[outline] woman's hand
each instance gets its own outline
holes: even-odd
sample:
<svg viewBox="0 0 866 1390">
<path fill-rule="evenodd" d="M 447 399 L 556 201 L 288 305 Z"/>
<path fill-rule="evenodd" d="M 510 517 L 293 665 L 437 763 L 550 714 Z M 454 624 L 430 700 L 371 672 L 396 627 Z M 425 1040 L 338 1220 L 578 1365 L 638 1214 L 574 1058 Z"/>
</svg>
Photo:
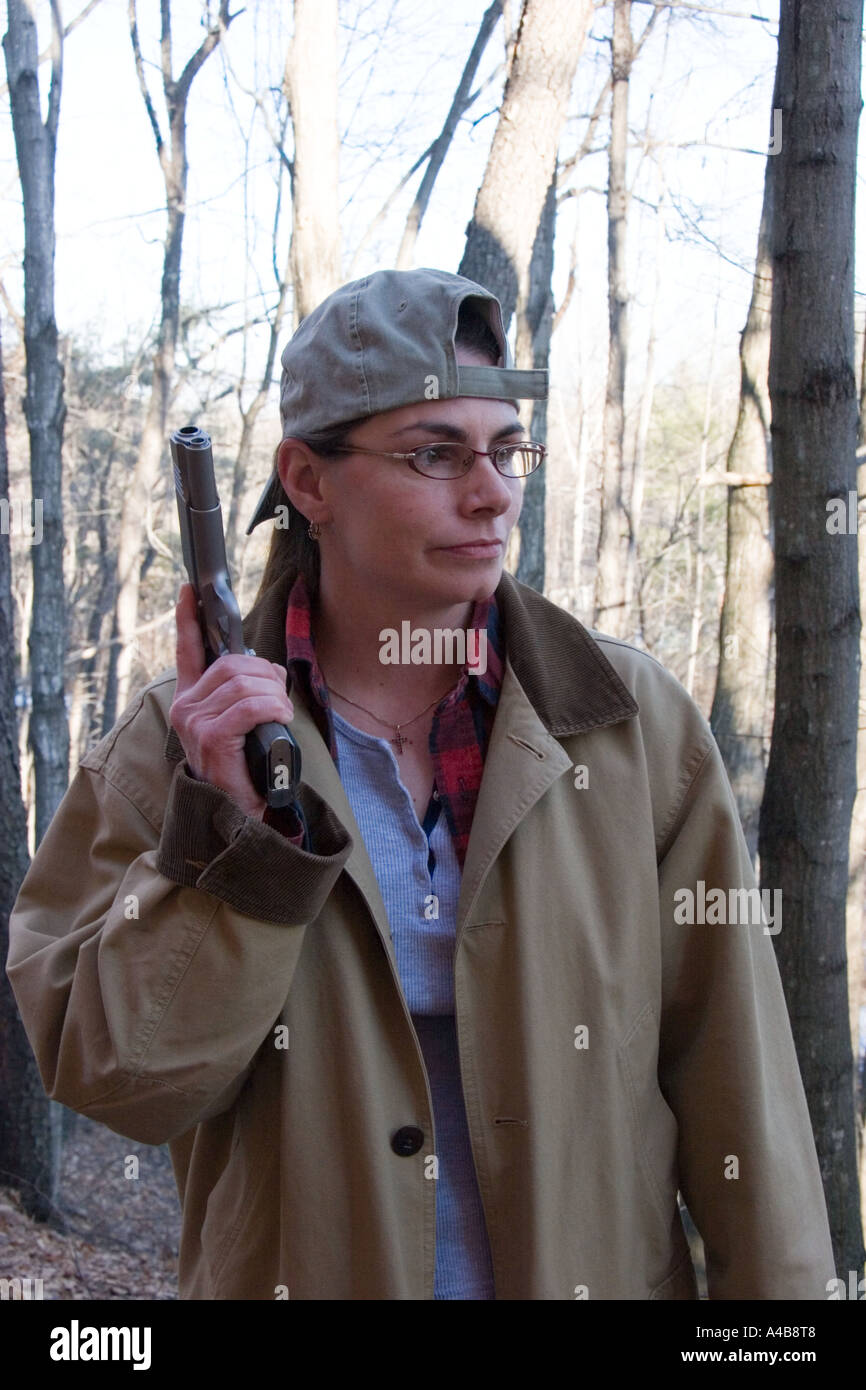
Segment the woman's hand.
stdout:
<svg viewBox="0 0 866 1390">
<path fill-rule="evenodd" d="M 170 710 L 171 722 L 181 740 L 192 775 L 224 789 L 247 814 L 261 820 L 268 804 L 256 791 L 250 778 L 244 751 L 246 735 L 257 725 L 272 721 L 288 725 L 295 712 L 286 690 L 287 669 L 262 658 L 238 654 L 224 655 L 205 670 L 204 646 L 197 616 L 197 604 L 192 584 L 183 584 L 177 605 L 176 690 Z"/>
</svg>

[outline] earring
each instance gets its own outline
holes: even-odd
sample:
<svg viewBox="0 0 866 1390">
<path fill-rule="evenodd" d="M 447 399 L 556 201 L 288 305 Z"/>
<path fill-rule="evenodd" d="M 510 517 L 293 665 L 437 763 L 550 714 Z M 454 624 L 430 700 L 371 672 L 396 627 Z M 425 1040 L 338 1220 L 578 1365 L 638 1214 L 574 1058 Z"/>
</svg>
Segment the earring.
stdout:
<svg viewBox="0 0 866 1390">
<path fill-rule="evenodd" d="M 311 539 L 316 540 L 318 539 L 321 533 L 321 525 L 317 522 L 310 522 L 308 529 L 308 535 Z"/>
</svg>

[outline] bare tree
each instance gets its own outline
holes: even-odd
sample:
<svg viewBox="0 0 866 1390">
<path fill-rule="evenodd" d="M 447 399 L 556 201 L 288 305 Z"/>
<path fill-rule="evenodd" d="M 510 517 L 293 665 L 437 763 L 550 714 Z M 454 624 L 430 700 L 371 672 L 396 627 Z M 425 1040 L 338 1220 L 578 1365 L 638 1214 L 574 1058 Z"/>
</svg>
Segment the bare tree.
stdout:
<svg viewBox="0 0 866 1390">
<path fill-rule="evenodd" d="M 555 187 L 557 154 L 578 61 L 583 48 L 592 8 L 591 0 L 523 0 L 508 78 L 484 176 L 469 226 L 459 273 L 491 289 L 501 301 L 506 329 L 514 315 L 517 319 L 515 357 L 518 367 L 546 366 L 554 316 L 549 274 L 552 267 L 556 206 Z M 541 469 L 527 481 L 519 533 L 520 559 L 517 572 L 521 580 L 542 589 L 544 580 L 544 477 Z M 532 411 L 532 431 L 543 433 L 546 416 L 542 403 L 535 403 L 543 408 Z"/>
<path fill-rule="evenodd" d="M 25 1211 L 41 1221 L 50 1216 L 55 1184 L 58 1132 L 4 967 L 0 968 L 0 1183 L 20 1191 Z M 17 730 L 15 640 L 11 579 L 11 557 L 8 527 L 0 531 L 0 648 L 7 658 L 0 663 L 0 805 L 3 809 L 4 833 L 0 840 L 0 960 L 5 967 L 8 950 L 8 918 L 28 863 L 26 811 L 22 802 Z M 9 483 L 2 357 L 0 353 L 0 497 L 9 498 Z"/>
<path fill-rule="evenodd" d="M 258 93 L 250 93 L 264 117 L 278 154 L 280 171 L 287 170 L 291 181 L 292 233 L 287 267 L 276 276 L 276 305 L 269 317 L 269 337 L 265 365 L 255 394 L 247 407 L 240 405 L 242 424 L 227 525 L 229 554 L 237 554 L 240 541 L 241 510 L 256 419 L 264 405 L 271 385 L 283 321 L 290 303 L 294 306 L 294 325 L 341 282 L 341 231 L 338 207 L 337 40 L 337 0 L 312 5 L 309 0 L 295 0 L 294 34 L 288 46 L 281 87 L 284 106 L 277 123 Z M 461 115 L 478 97 L 470 90 L 485 48 L 502 10 L 501 0 L 493 0 L 484 14 L 439 136 L 415 162 L 370 227 L 368 236 L 383 219 L 397 195 L 423 163 L 427 166 L 406 221 L 397 261 L 398 269 L 409 265 L 423 218 Z M 290 128 L 295 142 L 291 158 L 284 149 Z"/>
<path fill-rule="evenodd" d="M 555 314 L 552 281 L 556 224 L 556 177 L 555 173 L 545 197 L 530 260 L 529 275 L 529 294 L 525 314 L 526 332 L 531 335 L 531 367 L 544 369 L 548 366 Z M 519 548 L 516 577 L 540 592 L 544 590 L 546 559 L 545 521 L 547 477 L 542 468 L 529 477 L 526 483 L 518 539 Z M 547 399 L 532 401 L 530 420 L 530 437 L 544 444 L 547 439 Z"/>
<path fill-rule="evenodd" d="M 625 598 L 627 611 L 631 614 L 632 636 L 641 643 L 646 642 L 642 627 L 642 610 L 637 601 L 639 582 L 639 562 L 638 541 L 640 533 L 646 478 L 646 461 L 656 385 L 656 354 L 658 331 L 658 312 L 661 296 L 663 253 L 665 192 L 661 164 L 659 160 L 659 189 L 656 218 L 655 268 L 642 385 L 636 420 L 630 473 L 627 483 L 629 495 L 628 520 L 628 550 Z"/>
<path fill-rule="evenodd" d="M 471 89 L 478 67 L 490 37 L 502 13 L 502 0 L 492 0 L 483 14 L 472 48 L 468 57 L 441 132 L 422 159 L 426 158 L 427 166 L 408 214 L 396 261 L 397 269 L 406 269 L 411 265 L 414 246 L 439 172 L 443 164 L 462 113 L 474 99 Z"/>
<path fill-rule="evenodd" d="M 264 117 L 278 157 L 278 205 L 273 227 L 273 256 L 276 302 L 269 316 L 268 345 L 263 369 L 253 399 L 244 407 L 241 385 L 237 394 L 242 426 L 236 458 L 226 529 L 228 554 L 233 559 L 240 550 L 242 522 L 241 508 L 253 444 L 255 424 L 270 392 L 283 326 L 289 306 L 293 306 L 294 327 L 341 282 L 341 231 L 339 211 L 338 50 L 338 0 L 294 0 L 294 33 L 288 44 L 281 83 L 282 110 L 276 126 L 257 93 L 251 93 Z M 281 199 L 280 183 L 285 170 L 290 178 L 292 229 L 287 262 L 281 270 L 277 270 L 277 245 Z M 295 151 L 290 159 L 284 146 L 291 126 Z"/>
<path fill-rule="evenodd" d="M 103 0 L 87 0 L 83 7 L 73 19 L 63 26 L 60 32 L 62 40 L 66 39 L 90 14 Z M 54 58 L 56 40 L 53 34 L 52 39 L 48 46 L 38 54 L 38 66 Z M 6 95 L 9 89 L 7 83 L 0 83 L 0 95 Z"/>
<path fill-rule="evenodd" d="M 529 366 L 532 360 L 532 333 L 527 321 L 530 292 L 530 264 L 541 215 L 556 166 L 556 158 L 577 63 L 584 44 L 592 6 L 589 0 L 523 0 L 511 68 L 484 176 L 477 197 L 459 272 L 492 289 L 501 300 L 506 327 L 517 314 L 517 362 Z"/>
<path fill-rule="evenodd" d="M 496 81 L 502 72 L 508 73 L 514 46 L 514 34 L 505 40 L 508 57 L 475 90 L 470 90 L 482 56 L 500 15 L 512 8 L 503 0 L 493 0 L 483 15 L 440 133 L 416 159 L 387 196 L 359 239 L 350 262 L 349 275 L 354 279 L 363 254 L 376 231 L 380 228 L 397 200 L 419 169 L 427 166 L 406 219 L 396 262 L 397 269 L 408 268 L 411 264 L 415 245 L 436 181 L 454 137 L 460 119 L 475 103 L 486 88 Z M 505 34 L 509 34 L 507 13 Z"/>
<path fill-rule="evenodd" d="M 33 505 L 42 508 L 42 542 L 32 547 L 34 621 L 29 638 L 32 700 L 28 737 L 34 761 L 37 844 L 66 788 L 68 771 L 68 731 L 64 699 L 65 603 L 63 575 L 62 446 L 65 409 L 54 302 L 55 229 L 54 224 L 55 159 L 62 83 L 63 31 L 59 0 L 51 0 L 52 56 L 46 118 L 42 119 L 39 88 L 37 31 L 30 7 L 24 0 L 7 0 L 8 28 L 3 40 L 18 166 L 23 198 L 25 243 L 24 258 L 25 299 L 24 330 L 28 384 L 24 404 L 29 437 Z"/>
<path fill-rule="evenodd" d="M 148 507 L 164 456 L 168 409 L 174 374 L 179 323 L 181 266 L 188 174 L 186 145 L 188 100 L 192 83 L 235 16 L 229 15 L 229 0 L 219 0 L 219 10 L 201 42 L 175 79 L 173 61 L 171 0 L 160 0 L 160 55 L 162 86 L 168 121 L 167 135 L 163 132 L 147 82 L 138 29 L 137 0 L 128 0 L 128 18 L 135 67 L 142 98 L 153 135 L 165 186 L 167 219 L 164 243 L 159 325 L 153 361 L 152 390 L 135 467 L 125 498 L 118 539 L 117 636 L 120 645 L 117 663 L 117 701 L 122 708 L 128 698 L 135 652 L 134 639 L 137 625 L 142 556 L 143 513 Z"/>
<path fill-rule="evenodd" d="M 630 636 L 630 620 L 626 604 L 629 544 L 624 451 L 625 415 L 625 383 L 627 352 L 627 295 L 626 266 L 628 108 L 629 82 L 634 53 L 631 25 L 631 0 L 614 0 L 611 48 L 611 124 L 608 160 L 608 370 L 604 417 L 601 518 L 598 545 L 594 625 L 616 636 Z"/>
<path fill-rule="evenodd" d="M 866 1008 L 866 873 L 866 623 L 860 632 L 860 667 L 857 744 L 857 789 L 852 816 L 849 852 L 849 877 L 846 912 L 847 922 L 847 948 L 849 975 L 849 1006 L 852 1043 L 858 1065 L 855 1089 L 861 1190 L 861 1215 L 866 1225 L 866 1059 L 859 1055 L 861 1009 Z M 866 498 L 866 382 L 861 370 L 858 443 L 858 499 Z M 861 510 L 858 514 L 858 560 L 861 615 L 866 605 L 866 527 Z M 864 359 L 866 359 L 866 331 L 864 331 Z"/>
<path fill-rule="evenodd" d="M 341 279 L 340 230 L 338 190 L 339 139 L 336 96 L 337 88 L 337 0 L 294 0 L 294 34 L 289 47 L 284 82 L 292 118 L 294 153 L 291 168 L 293 219 L 291 254 L 295 325 L 339 285 Z"/>
<path fill-rule="evenodd" d="M 837 1268 L 860 1270 L 864 1256 L 859 1204 L 846 965 L 845 915 L 850 821 L 855 789 L 860 616 L 857 579 L 857 537 L 833 523 L 856 489 L 857 401 L 854 367 L 853 298 L 854 201 L 860 89 L 863 0 L 839 0 L 832 6 L 805 6 L 798 0 L 781 0 L 777 101 L 782 114 L 782 145 L 777 160 L 772 237 L 773 294 L 770 363 L 773 451 L 777 658 L 774 726 L 759 833 L 762 886 L 783 892 L 784 925 L 775 942 L 822 1170 Z"/>
<path fill-rule="evenodd" d="M 714 316 L 710 360 L 707 378 L 697 474 L 698 489 L 694 536 L 694 580 L 692 586 L 692 603 L 687 670 L 684 685 L 689 694 L 694 696 L 695 679 L 703 624 L 703 610 L 705 567 L 706 492 L 703 485 L 706 477 L 710 429 L 712 420 L 717 356 L 718 326 L 718 310 L 720 291 L 718 286 Z"/>
<path fill-rule="evenodd" d="M 770 540 L 769 491 L 762 479 L 771 472 L 770 443 L 770 406 L 768 381 L 772 284 L 769 237 L 772 222 L 775 155 L 766 159 L 763 202 L 751 299 L 740 341 L 741 384 L 738 417 L 726 460 L 726 473 L 740 480 L 728 486 L 725 594 L 720 620 L 717 680 L 710 721 L 725 762 L 752 857 L 757 851 L 758 825 L 766 764 L 765 740 L 768 735 L 768 710 L 772 695 L 771 659 L 773 558 Z M 775 95 L 772 109 L 778 109 Z"/>
</svg>

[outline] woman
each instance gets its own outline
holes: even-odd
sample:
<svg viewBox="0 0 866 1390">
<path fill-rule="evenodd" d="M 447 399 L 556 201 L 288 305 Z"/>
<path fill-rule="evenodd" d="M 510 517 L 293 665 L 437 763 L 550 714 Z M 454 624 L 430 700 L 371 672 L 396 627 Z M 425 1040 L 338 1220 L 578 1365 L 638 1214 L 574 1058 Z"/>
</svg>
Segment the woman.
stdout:
<svg viewBox="0 0 866 1390">
<path fill-rule="evenodd" d="M 834 1272 L 821 1180 L 767 921 L 685 922 L 682 893 L 753 904 L 751 865 L 721 761 L 707 724 L 680 686 L 647 655 L 598 635 L 503 572 L 504 546 L 521 509 L 521 479 L 544 455 L 525 440 L 514 402 L 544 394 L 545 375 L 511 368 L 495 297 L 462 277 L 422 270 L 378 273 L 340 289 L 303 322 L 283 355 L 283 443 L 251 526 L 278 518 L 262 586 L 244 631 L 257 655 L 225 657 L 205 671 L 191 590 L 178 604 L 177 669 L 152 682 L 84 761 L 23 883 L 13 918 L 9 973 L 49 1094 L 134 1139 L 170 1145 L 184 1210 L 179 1282 L 182 1298 L 403 1299 L 695 1299 L 697 1287 L 677 1201 L 681 1191 L 705 1242 L 710 1297 L 821 1299 Z M 306 851 L 294 815 L 269 811 L 250 783 L 242 750 L 247 730 L 265 720 L 290 721 L 304 759 L 300 797 L 312 840 Z"/>
</svg>

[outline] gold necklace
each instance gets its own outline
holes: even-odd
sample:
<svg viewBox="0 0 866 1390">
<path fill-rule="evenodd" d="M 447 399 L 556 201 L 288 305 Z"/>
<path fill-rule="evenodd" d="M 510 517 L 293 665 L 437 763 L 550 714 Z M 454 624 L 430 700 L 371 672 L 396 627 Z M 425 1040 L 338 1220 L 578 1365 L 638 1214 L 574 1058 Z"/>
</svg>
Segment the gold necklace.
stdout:
<svg viewBox="0 0 866 1390">
<path fill-rule="evenodd" d="M 408 727 L 443 699 L 448 690 L 433 700 L 425 709 L 408 721 L 396 724 L 391 721 L 386 721 L 367 708 L 351 700 L 329 685 L 323 669 L 319 663 L 326 684 L 329 690 L 348 703 L 368 714 L 379 722 L 396 730 L 396 738 L 389 740 L 390 743 L 396 745 L 398 754 L 402 755 L 404 743 L 413 744 L 413 740 L 404 738 L 400 732 L 402 728 Z"/>
</svg>

